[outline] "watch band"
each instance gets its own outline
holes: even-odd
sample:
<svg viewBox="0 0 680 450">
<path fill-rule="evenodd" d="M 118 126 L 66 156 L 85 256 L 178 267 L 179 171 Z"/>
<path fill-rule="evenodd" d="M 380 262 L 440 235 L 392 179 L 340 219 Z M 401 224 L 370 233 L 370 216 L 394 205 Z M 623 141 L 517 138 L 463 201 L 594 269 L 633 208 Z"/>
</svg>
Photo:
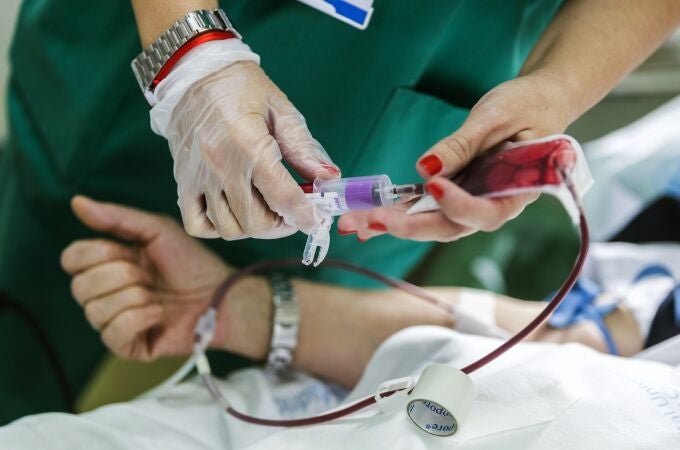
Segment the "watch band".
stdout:
<svg viewBox="0 0 680 450">
<path fill-rule="evenodd" d="M 202 34 L 212 31 L 223 31 L 232 33 L 234 37 L 240 39 L 241 37 L 230 22 L 225 12 L 221 9 L 214 10 L 201 10 L 190 12 L 170 26 L 168 30 L 161 35 L 148 47 L 141 52 L 131 63 L 131 67 L 141 89 L 146 94 L 155 87 L 153 83 L 157 76 L 168 62 L 183 46 Z"/>
<path fill-rule="evenodd" d="M 292 362 L 293 354 L 298 342 L 299 314 L 298 301 L 289 278 L 282 274 L 276 273 L 269 276 L 269 281 L 272 292 L 274 310 L 271 343 L 266 365 L 268 369 L 281 373 L 287 370 Z"/>
</svg>

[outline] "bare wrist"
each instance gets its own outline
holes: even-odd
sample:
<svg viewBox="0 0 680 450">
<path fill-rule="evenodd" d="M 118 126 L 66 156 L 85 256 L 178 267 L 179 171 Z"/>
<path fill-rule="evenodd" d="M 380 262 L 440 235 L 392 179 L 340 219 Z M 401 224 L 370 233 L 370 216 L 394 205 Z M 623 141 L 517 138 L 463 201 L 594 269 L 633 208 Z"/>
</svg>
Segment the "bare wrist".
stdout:
<svg viewBox="0 0 680 450">
<path fill-rule="evenodd" d="M 166 0 L 132 0 L 132 4 L 134 11 L 141 43 L 143 48 L 147 47 L 152 43 L 172 25 L 176 21 L 190 11 L 195 11 L 204 9 L 209 10 L 218 8 L 218 2 L 215 0 L 195 0 L 179 2 L 169 2 Z"/>
<path fill-rule="evenodd" d="M 583 99 L 582 89 L 580 89 L 576 80 L 568 74 L 561 74 L 549 69 L 539 69 L 522 76 L 531 80 L 536 88 L 536 92 L 541 98 L 541 102 L 547 115 L 542 118 L 550 121 L 553 129 L 552 132 L 562 132 L 589 108 Z"/>
<path fill-rule="evenodd" d="M 268 351 L 271 337 L 272 309 L 271 293 L 266 278 L 252 276 L 239 281 L 227 294 L 219 307 L 217 328 L 212 348 L 238 354 L 254 360 L 260 361 L 265 359 Z"/>
</svg>

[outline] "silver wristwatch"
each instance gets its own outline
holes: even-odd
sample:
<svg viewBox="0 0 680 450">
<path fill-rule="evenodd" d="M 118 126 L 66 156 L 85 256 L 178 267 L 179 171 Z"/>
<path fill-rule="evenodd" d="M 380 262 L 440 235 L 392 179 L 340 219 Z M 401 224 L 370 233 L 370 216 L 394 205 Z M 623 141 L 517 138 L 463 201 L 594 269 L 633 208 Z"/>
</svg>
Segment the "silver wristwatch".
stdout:
<svg viewBox="0 0 680 450">
<path fill-rule="evenodd" d="M 241 37 L 230 22 L 225 12 L 221 9 L 214 10 L 201 10 L 190 12 L 176 22 L 132 61 L 131 66 L 140 87 L 147 97 L 152 90 L 151 84 L 161 69 L 176 52 L 185 44 L 200 34 L 210 31 L 231 31 L 239 40 Z"/>
<path fill-rule="evenodd" d="M 298 301 L 289 278 L 281 274 L 273 274 L 269 276 L 269 281 L 272 292 L 274 310 L 271 343 L 266 365 L 269 370 L 280 373 L 288 369 L 293 359 L 293 354 L 298 342 L 299 316 Z"/>
</svg>

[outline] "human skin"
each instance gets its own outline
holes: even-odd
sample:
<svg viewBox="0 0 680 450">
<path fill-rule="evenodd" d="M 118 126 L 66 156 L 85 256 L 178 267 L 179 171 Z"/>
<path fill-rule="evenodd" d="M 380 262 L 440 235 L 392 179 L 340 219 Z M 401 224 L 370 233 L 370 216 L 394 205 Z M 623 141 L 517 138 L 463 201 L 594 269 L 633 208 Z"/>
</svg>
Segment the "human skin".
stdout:
<svg viewBox="0 0 680 450">
<path fill-rule="evenodd" d="M 406 215 L 403 207 L 383 208 L 367 212 L 348 213 L 338 221 L 342 234 L 355 234 L 362 241 L 387 233 L 403 238 L 424 241 L 452 241 L 479 231 L 493 231 L 521 213 L 526 205 L 538 198 L 535 193 L 492 199 L 471 196 L 447 179 L 462 169 L 476 156 L 504 141 L 520 141 L 562 132 L 577 118 L 599 101 L 627 74 L 643 61 L 680 24 L 680 3 L 676 0 L 568 0 L 562 7 L 526 60 L 519 77 L 499 85 L 480 99 L 462 127 L 424 153 L 416 165 L 419 173 L 428 181 L 426 188 L 441 201 L 442 210 L 413 216 Z M 218 8 L 215 0 L 168 1 L 164 0 L 132 0 L 141 41 L 145 47 L 187 11 Z"/>
<path fill-rule="evenodd" d="M 447 179 L 462 169 L 479 154 L 505 141 L 521 141 L 563 132 L 574 121 L 599 101 L 623 78 L 637 66 L 680 25 L 680 3 L 676 0 L 568 0 L 562 7 L 530 54 L 517 78 L 501 84 L 484 95 L 472 109 L 468 118 L 459 129 L 427 151 L 418 161 L 417 168 L 420 175 L 427 180 L 426 189 L 440 202 L 441 210 L 409 216 L 404 207 L 382 208 L 345 214 L 338 222 L 340 233 L 345 234 L 356 233 L 361 242 L 386 233 L 402 238 L 424 241 L 451 241 L 478 231 L 493 231 L 522 212 L 523 208 L 538 196 L 531 194 L 492 199 L 472 196 Z"/>
<path fill-rule="evenodd" d="M 100 333 L 104 344 L 115 354 L 124 358 L 147 361 L 166 356 L 188 355 L 192 352 L 194 326 L 205 311 L 217 286 L 234 271 L 199 241 L 187 235 L 174 219 L 115 204 L 97 202 L 78 195 L 71 203 L 77 217 L 93 230 L 107 234 L 106 238 L 76 240 L 62 252 L 61 264 L 72 277 L 71 285 L 73 296 L 83 308 L 87 319 Z M 374 290 L 351 289 L 293 278 L 292 283 L 300 304 L 299 343 L 294 353 L 293 367 L 346 386 L 354 386 L 379 343 L 398 330 L 414 325 L 435 325 L 452 328 L 456 318 L 432 304 L 415 299 L 409 294 L 394 289 Z M 239 354 L 256 361 L 263 361 L 268 353 L 272 326 L 272 306 L 271 295 L 266 278 L 250 275 L 237 283 L 223 300 L 218 310 L 217 329 L 210 348 Z M 478 301 L 492 301 L 497 326 L 514 333 L 531 320 L 543 305 L 497 296 L 491 299 L 484 294 Z M 544 325 L 530 339 L 557 342 L 579 342 L 604 351 L 604 343 L 597 329 L 590 323 L 555 331 Z M 606 318 L 623 354 L 633 354 L 641 345 L 635 325 L 623 311 Z M 439 299 L 456 305 L 460 299 L 461 288 L 430 288 Z"/>
</svg>

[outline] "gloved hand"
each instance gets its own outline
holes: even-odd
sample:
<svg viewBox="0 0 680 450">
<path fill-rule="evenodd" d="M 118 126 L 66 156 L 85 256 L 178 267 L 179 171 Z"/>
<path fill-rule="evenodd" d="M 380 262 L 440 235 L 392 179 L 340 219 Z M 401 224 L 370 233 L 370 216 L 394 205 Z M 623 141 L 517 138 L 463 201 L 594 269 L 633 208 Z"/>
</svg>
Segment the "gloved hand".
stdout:
<svg viewBox="0 0 680 450">
<path fill-rule="evenodd" d="M 185 55 L 155 90 L 157 103 L 151 111 L 152 129 L 168 139 L 174 163 L 174 174 L 178 187 L 178 202 L 186 231 L 193 236 L 231 240 L 247 237 L 274 238 L 286 236 L 300 230 L 308 234 L 318 228 L 323 216 L 307 198 L 281 162 L 282 158 L 306 180 L 335 178 L 341 173 L 308 130 L 305 119 L 259 67 L 257 55 L 238 39 L 205 43 Z"/>
</svg>

